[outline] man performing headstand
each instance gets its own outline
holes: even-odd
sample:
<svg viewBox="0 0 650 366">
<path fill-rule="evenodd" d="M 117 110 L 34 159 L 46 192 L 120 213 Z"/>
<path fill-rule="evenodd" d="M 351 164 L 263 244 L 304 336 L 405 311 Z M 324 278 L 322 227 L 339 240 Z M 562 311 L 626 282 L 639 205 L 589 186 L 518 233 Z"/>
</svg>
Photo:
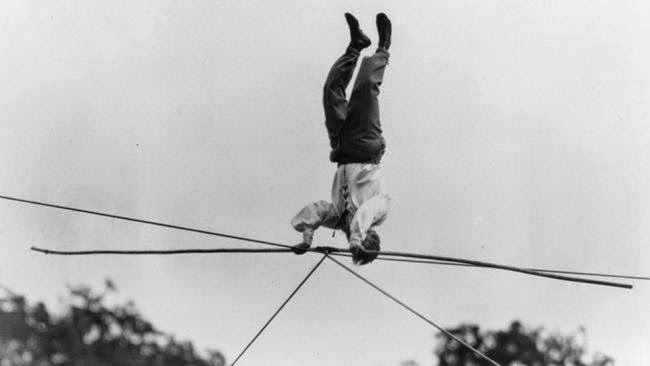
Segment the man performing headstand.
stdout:
<svg viewBox="0 0 650 366">
<path fill-rule="evenodd" d="M 346 13 L 345 17 L 350 30 L 351 41 L 345 52 L 333 65 L 326 79 L 323 100 L 326 126 L 331 147 L 330 160 L 338 165 L 332 188 L 332 202 L 320 201 L 312 203 L 303 208 L 291 221 L 292 226 L 303 235 L 303 242 L 294 247 L 295 254 L 302 254 L 311 246 L 314 231 L 320 226 L 342 230 L 347 236 L 355 264 L 366 264 L 376 259 L 380 241 L 376 228 L 386 220 L 389 198 L 385 193 L 380 162 L 385 150 L 385 143 L 380 125 L 378 99 L 379 89 L 389 57 L 388 49 L 391 43 L 391 22 L 384 13 L 377 14 L 376 21 L 379 37 L 378 48 L 372 56 L 363 59 L 348 103 L 345 91 L 351 79 L 361 51 L 370 46 L 371 41 L 360 29 L 358 21 L 353 15 Z"/>
</svg>

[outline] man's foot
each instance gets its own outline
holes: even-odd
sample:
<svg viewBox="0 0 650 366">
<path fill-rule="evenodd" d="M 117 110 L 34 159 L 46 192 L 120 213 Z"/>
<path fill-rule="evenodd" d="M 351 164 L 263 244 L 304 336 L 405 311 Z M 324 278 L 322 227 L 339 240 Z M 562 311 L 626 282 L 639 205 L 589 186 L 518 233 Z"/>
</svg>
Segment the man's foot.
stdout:
<svg viewBox="0 0 650 366">
<path fill-rule="evenodd" d="M 388 50 L 391 44 L 392 25 L 391 22 L 385 13 L 379 13 L 376 17 L 376 21 L 379 37 L 379 43 L 378 47 L 383 49 Z"/>
<path fill-rule="evenodd" d="M 350 30 L 350 47 L 360 51 L 365 48 L 369 47 L 371 43 L 370 39 L 361 31 L 358 20 L 350 13 L 345 13 L 345 18 Z"/>
</svg>

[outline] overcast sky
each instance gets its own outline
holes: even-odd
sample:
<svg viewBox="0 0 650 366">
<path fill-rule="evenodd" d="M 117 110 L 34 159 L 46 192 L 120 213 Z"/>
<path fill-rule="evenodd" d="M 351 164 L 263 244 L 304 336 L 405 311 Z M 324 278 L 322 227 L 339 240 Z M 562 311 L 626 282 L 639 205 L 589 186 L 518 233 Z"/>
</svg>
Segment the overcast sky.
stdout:
<svg viewBox="0 0 650 366">
<path fill-rule="evenodd" d="M 328 147 L 320 102 L 324 75 L 349 42 L 343 12 L 352 11 L 376 44 L 375 13 L 385 10 L 393 21 L 394 40 L 380 100 L 386 141 L 385 170 L 393 207 L 380 233 L 384 249 L 464 257 L 520 266 L 650 275 L 650 25 L 650 3 L 639 1 L 395 1 L 78 1 L 3 1 L 0 10 L 0 193 L 292 244 L 300 239 L 289 225 L 290 217 L 308 201 L 328 199 L 335 166 L 328 162 Z M 106 277 L 114 280 L 122 298 L 132 298 L 144 315 L 165 331 L 223 351 L 231 361 L 319 258 L 312 255 L 224 255 L 157 257 L 53 257 L 28 252 L 29 245 L 63 249 L 130 249 L 253 246 L 239 242 L 1 201 L 0 206 L 0 283 L 60 310 L 66 283 L 100 285 Z M 472 321 L 489 328 L 504 327 L 513 319 L 563 332 L 586 326 L 590 349 L 613 355 L 620 365 L 650 365 L 650 284 L 638 282 L 632 291 L 562 282 L 497 271 L 380 262 L 358 269 L 363 274 L 444 327 Z M 410 358 L 431 365 L 435 330 L 327 261 L 241 361 L 241 365 L 393 365 Z M 344 234 L 332 239 L 330 230 L 317 234 L 316 243 L 345 246 Z"/>
</svg>

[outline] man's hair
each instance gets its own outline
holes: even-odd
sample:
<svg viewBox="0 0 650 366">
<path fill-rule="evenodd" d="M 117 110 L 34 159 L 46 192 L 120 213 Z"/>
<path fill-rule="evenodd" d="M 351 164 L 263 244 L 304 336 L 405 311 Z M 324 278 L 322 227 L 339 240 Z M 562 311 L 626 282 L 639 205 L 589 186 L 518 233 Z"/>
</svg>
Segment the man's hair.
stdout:
<svg viewBox="0 0 650 366">
<path fill-rule="evenodd" d="M 365 251 L 380 252 L 380 239 L 378 234 L 373 230 L 368 230 L 365 238 L 362 243 L 363 250 L 352 250 L 353 258 L 353 263 L 360 265 L 363 265 L 371 262 L 378 257 L 378 253 L 369 253 Z"/>
</svg>

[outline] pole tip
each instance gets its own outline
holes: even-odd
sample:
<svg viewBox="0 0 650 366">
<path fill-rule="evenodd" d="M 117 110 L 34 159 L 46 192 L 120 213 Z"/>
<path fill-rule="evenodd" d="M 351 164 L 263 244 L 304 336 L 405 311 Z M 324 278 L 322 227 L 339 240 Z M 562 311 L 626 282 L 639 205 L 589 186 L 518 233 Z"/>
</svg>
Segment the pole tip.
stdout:
<svg viewBox="0 0 650 366">
<path fill-rule="evenodd" d="M 30 246 L 30 250 L 43 253 L 45 254 L 49 254 L 49 251 L 44 249 L 39 248 L 34 246 Z"/>
</svg>

